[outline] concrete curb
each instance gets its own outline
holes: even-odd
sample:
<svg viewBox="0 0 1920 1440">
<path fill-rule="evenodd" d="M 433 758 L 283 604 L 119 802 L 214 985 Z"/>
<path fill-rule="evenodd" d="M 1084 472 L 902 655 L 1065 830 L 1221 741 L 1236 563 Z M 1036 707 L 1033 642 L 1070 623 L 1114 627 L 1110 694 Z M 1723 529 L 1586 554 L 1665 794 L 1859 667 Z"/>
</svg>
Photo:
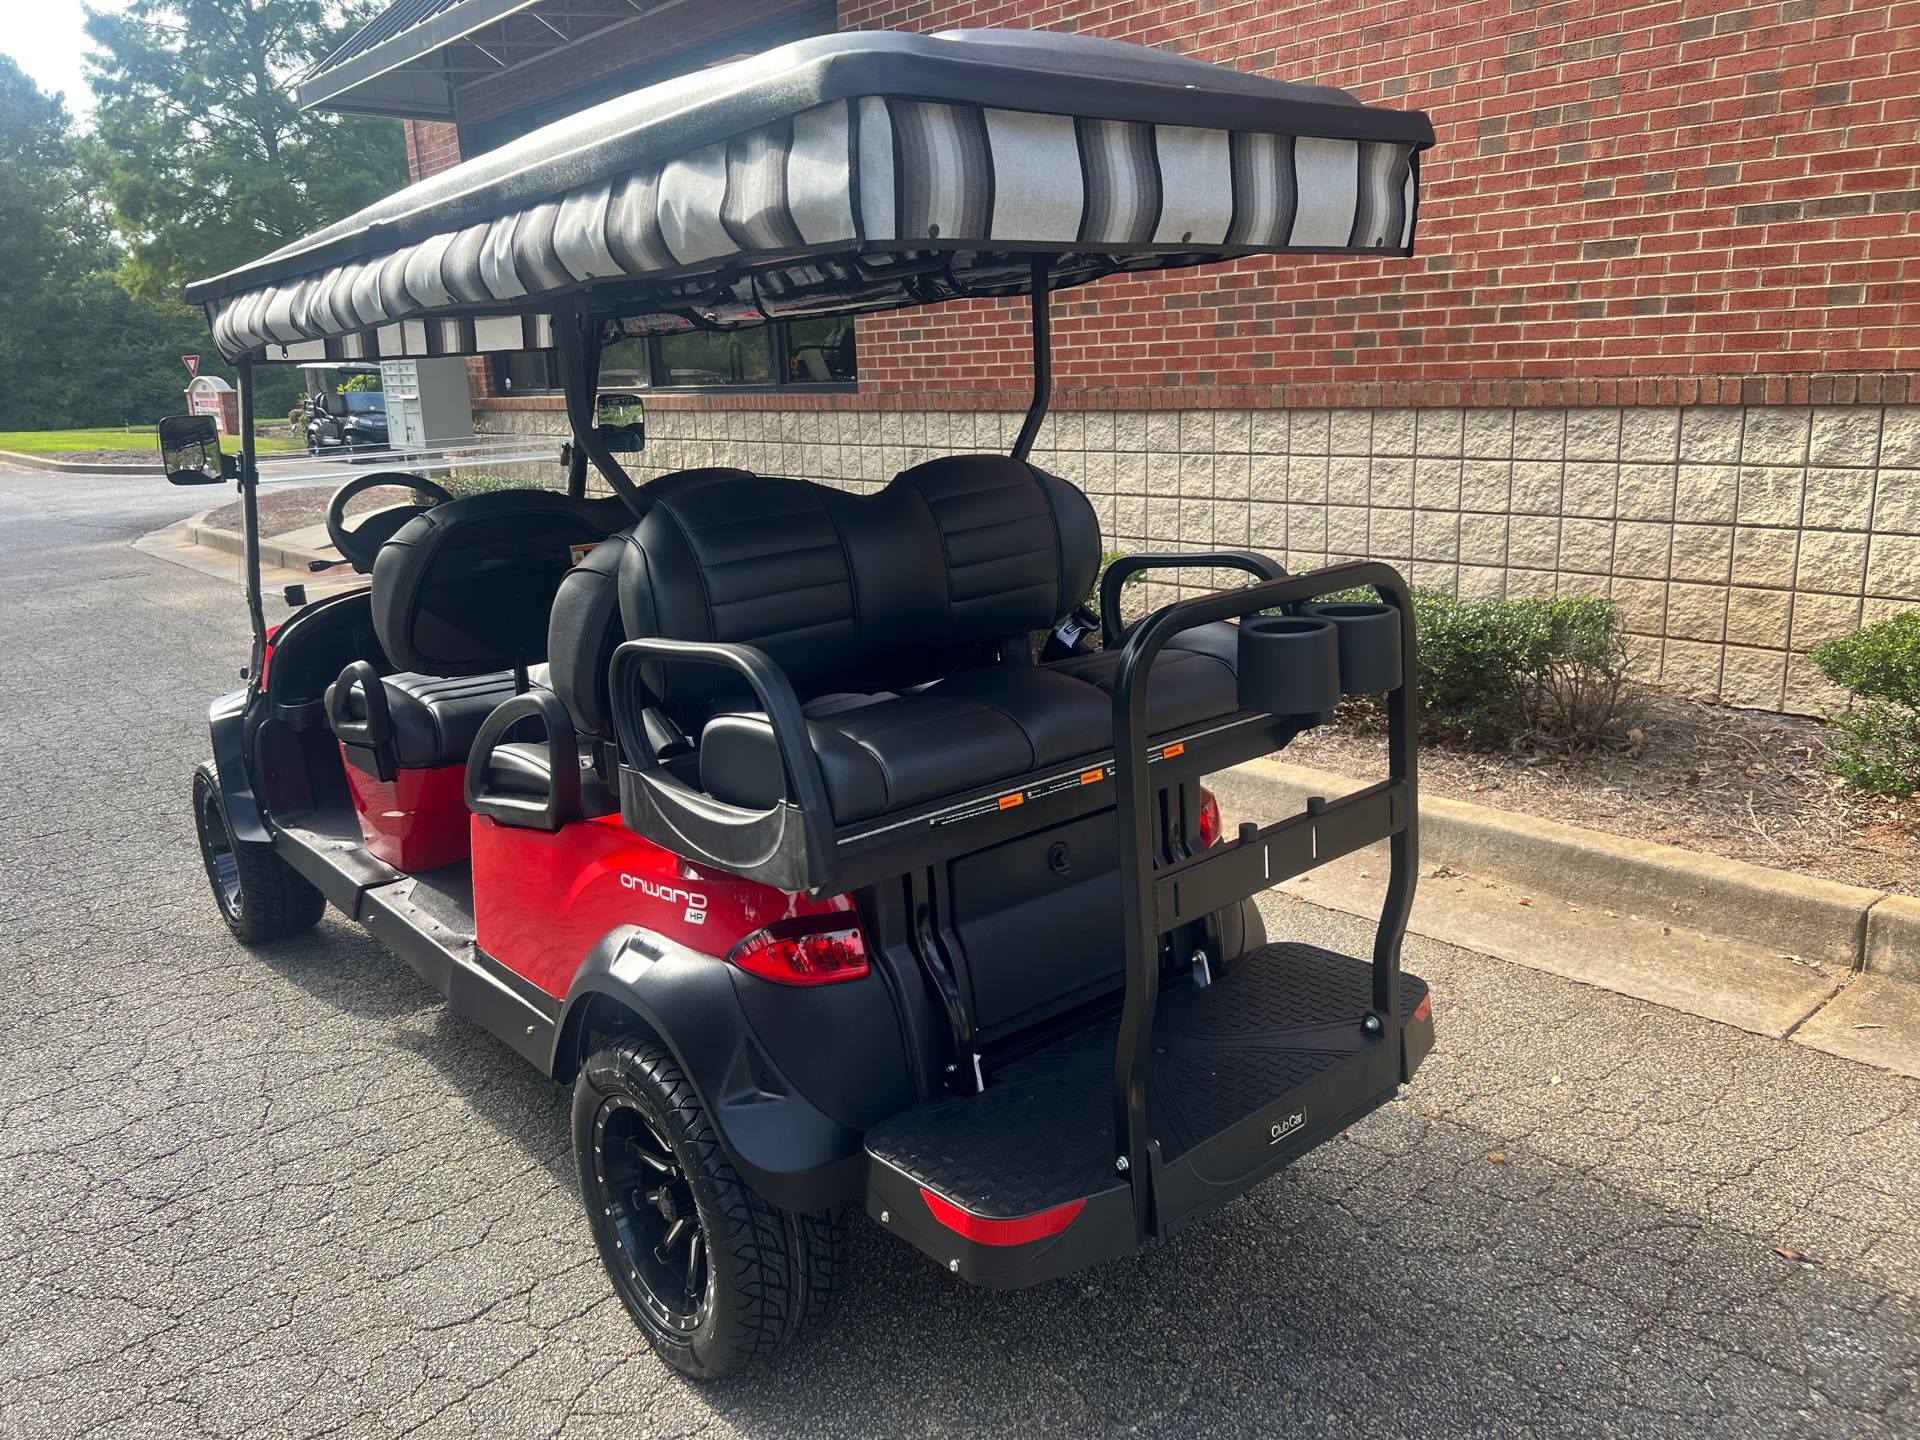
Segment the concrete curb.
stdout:
<svg viewBox="0 0 1920 1440">
<path fill-rule="evenodd" d="M 0 462 L 32 469 L 62 473 L 118 476 L 123 475 L 142 475 L 160 477 L 162 473 L 157 461 L 121 465 L 104 462 L 78 462 L 54 460 L 39 456 L 0 450 Z"/>
<path fill-rule="evenodd" d="M 1422 796 L 1420 804 L 1422 866 L 1447 865 L 1576 903 L 1652 918 L 1833 967 L 1903 978 L 1920 978 L 1920 899 L 1904 897 L 1436 796 Z M 1235 777 L 1260 789 L 1276 815 L 1297 812 L 1309 795 L 1336 796 L 1359 787 L 1361 780 L 1270 760 L 1257 760 L 1235 768 Z"/>
<path fill-rule="evenodd" d="M 298 546 L 283 544 L 271 538 L 263 538 L 260 547 L 261 563 L 306 573 L 312 562 L 338 563 L 338 556 Z M 236 555 L 244 555 L 244 536 L 240 533 L 204 524 L 204 514 L 187 522 L 186 533 L 194 544 Z"/>
</svg>

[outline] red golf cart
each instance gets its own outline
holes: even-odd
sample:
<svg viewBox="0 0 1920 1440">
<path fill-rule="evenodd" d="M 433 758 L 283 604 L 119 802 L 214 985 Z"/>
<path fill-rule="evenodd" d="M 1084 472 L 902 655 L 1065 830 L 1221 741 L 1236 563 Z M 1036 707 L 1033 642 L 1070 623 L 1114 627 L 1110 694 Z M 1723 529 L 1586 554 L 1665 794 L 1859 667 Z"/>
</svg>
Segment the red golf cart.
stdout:
<svg viewBox="0 0 1920 1440">
<path fill-rule="evenodd" d="M 613 100 L 433 178 L 240 270 L 190 287 L 239 376 L 245 444 L 231 461 L 192 416 L 161 427 L 171 479 L 237 481 L 246 512 L 253 649 L 246 687 L 211 706 L 213 756 L 192 785 L 205 866 L 227 925 L 250 945 L 314 924 L 329 903 L 383 942 L 469 1017 L 574 1091 L 573 1136 L 588 1222 L 616 1289 L 661 1355 L 693 1376 L 721 1376 L 819 1320 L 845 1282 L 851 1205 L 969 1282 L 1020 1287 L 1122 1255 L 1189 1224 L 1394 1097 L 1432 1046 L 1428 989 L 1398 963 L 1416 872 L 1412 606 L 1398 573 L 1367 562 L 1293 575 L 1254 552 L 1127 555 L 1104 570 L 1096 512 L 1079 490 L 1028 462 L 1049 396 L 1049 292 L 1107 277 L 1274 253 L 1407 255 L 1426 118 L 1113 42 L 1043 32 L 855 33 L 805 41 Z M 1011 454 L 952 454 L 911 467 L 871 494 L 717 465 L 635 480 L 619 457 L 644 442 L 629 397 L 596 394 L 601 347 L 630 336 L 929 305 L 976 296 L 1030 296 L 1036 395 Z M 255 366 L 550 349 L 566 386 L 564 485 L 454 497 L 414 475 L 415 502 L 351 523 L 346 502 L 392 474 L 355 478 L 334 498 L 333 534 L 367 584 L 304 606 L 269 633 L 260 588 L 252 427 Z M 1204 775 L 1281 748 L 1351 694 L 1384 695 L 1390 766 L 1378 783 L 1225 836 Z M 1392 862 L 1373 954 L 1356 958 L 1267 937 L 1251 898 L 1286 877 L 1385 838 Z M 1121 587 L 1142 571 L 1199 567 L 1244 571 L 1249 582 L 1122 622 Z"/>
</svg>

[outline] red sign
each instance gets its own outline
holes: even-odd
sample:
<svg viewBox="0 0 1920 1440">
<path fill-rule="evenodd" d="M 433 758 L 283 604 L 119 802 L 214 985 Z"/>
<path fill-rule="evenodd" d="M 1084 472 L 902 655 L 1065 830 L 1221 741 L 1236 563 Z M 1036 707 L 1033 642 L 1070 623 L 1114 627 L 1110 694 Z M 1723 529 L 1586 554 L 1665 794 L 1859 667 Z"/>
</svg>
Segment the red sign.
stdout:
<svg viewBox="0 0 1920 1440">
<path fill-rule="evenodd" d="M 190 378 L 197 377 L 200 358 L 197 354 L 181 356 L 182 360 L 189 374 Z"/>
</svg>

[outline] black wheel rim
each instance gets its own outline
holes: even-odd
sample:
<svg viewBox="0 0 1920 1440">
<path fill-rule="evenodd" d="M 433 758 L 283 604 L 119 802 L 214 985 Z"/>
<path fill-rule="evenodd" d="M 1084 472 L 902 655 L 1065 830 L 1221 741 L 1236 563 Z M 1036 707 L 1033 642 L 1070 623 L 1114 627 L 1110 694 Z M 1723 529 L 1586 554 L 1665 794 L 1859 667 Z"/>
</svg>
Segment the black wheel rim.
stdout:
<svg viewBox="0 0 1920 1440">
<path fill-rule="evenodd" d="M 612 1277 L 624 1296 L 665 1329 L 684 1333 L 696 1329 L 708 1311 L 711 1271 L 707 1240 L 684 1165 L 631 1098 L 616 1095 L 603 1102 L 594 1125 L 594 1202 L 613 1244 Z"/>
<path fill-rule="evenodd" d="M 199 786 L 197 827 L 206 871 L 217 901 L 228 916 L 237 921 L 241 914 L 243 905 L 237 859 L 230 834 L 216 794 L 211 786 Z"/>
</svg>

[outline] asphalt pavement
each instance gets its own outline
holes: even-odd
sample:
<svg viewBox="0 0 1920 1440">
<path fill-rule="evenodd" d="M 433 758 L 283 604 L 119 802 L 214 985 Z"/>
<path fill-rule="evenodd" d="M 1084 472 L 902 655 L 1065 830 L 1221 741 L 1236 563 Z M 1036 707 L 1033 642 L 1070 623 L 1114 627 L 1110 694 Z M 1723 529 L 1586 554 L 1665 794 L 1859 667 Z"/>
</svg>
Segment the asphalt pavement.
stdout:
<svg viewBox="0 0 1920 1440">
<path fill-rule="evenodd" d="M 700 1390 L 655 1362 L 604 1282 L 570 1178 L 564 1093 L 463 1021 L 359 929 L 330 916 L 313 935 L 252 954 L 230 941 L 205 890 L 186 801 L 211 695 L 233 686 L 247 646 L 238 587 L 130 549 L 130 541 L 222 498 L 149 481 L 0 472 L 0 975 L 15 998 L 0 1014 L 0 1434 L 25 1436 L 1282 1434 L 1316 1436 L 1915 1436 L 1920 1422 L 1920 1083 L 1430 942 L 1410 941 L 1406 963 L 1434 985 L 1439 1047 L 1400 1100 L 1192 1230 L 1133 1259 L 1021 1293 L 973 1291 L 863 1220 L 856 1230 L 851 1294 L 824 1332 L 738 1383 Z M 1363 944 L 1360 922 L 1280 899 L 1269 929 L 1335 946 Z"/>
</svg>

